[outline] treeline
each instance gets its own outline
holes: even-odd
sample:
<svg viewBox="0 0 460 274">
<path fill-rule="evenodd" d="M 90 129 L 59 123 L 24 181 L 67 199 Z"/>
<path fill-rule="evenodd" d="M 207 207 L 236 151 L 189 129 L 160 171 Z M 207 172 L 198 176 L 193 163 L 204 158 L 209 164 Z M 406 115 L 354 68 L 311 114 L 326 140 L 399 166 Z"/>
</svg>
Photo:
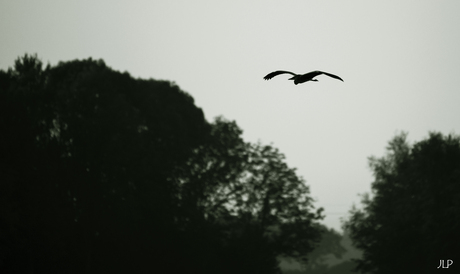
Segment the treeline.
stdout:
<svg viewBox="0 0 460 274">
<path fill-rule="evenodd" d="M 286 165 L 283 154 L 271 146 L 248 143 L 241 138 L 242 131 L 235 122 L 219 118 L 210 123 L 205 120 L 202 110 L 195 106 L 193 98 L 171 82 L 165 81 L 135 79 L 128 74 L 112 70 L 100 60 L 77 60 L 44 67 L 37 56 L 26 55 L 17 59 L 13 67 L 0 73 L 0 233 L 0 273 L 280 273 L 276 256 L 300 258 L 311 252 L 319 241 L 322 230 L 319 224 L 322 209 L 315 210 L 305 181 Z"/>
<path fill-rule="evenodd" d="M 370 157 L 369 162 L 375 178 L 372 184 L 372 194 L 363 195 L 362 209 L 352 208 L 350 217 L 344 225 L 356 246 L 364 251 L 362 259 L 356 260 L 359 273 L 459 273 L 460 251 L 460 137 L 452 134 L 444 137 L 441 133 L 431 132 L 429 137 L 412 145 L 406 141 L 407 133 L 402 133 L 393 138 L 389 143 L 386 156 L 380 158 Z"/>
</svg>

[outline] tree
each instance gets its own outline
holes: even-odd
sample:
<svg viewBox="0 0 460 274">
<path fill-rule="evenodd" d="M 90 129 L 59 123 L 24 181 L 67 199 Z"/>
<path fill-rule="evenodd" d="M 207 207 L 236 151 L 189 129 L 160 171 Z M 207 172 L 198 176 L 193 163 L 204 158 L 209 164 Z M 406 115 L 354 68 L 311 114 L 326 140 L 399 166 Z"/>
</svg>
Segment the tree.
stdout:
<svg viewBox="0 0 460 274">
<path fill-rule="evenodd" d="M 198 254 L 209 254 L 195 261 L 209 260 L 219 249 L 221 255 L 213 260 L 218 264 L 208 267 L 219 273 L 279 273 L 277 257 L 283 255 L 301 259 L 315 247 L 320 238 L 321 231 L 316 221 L 322 218 L 320 209 L 315 212 L 305 181 L 296 175 L 295 169 L 289 168 L 284 161 L 284 156 L 271 146 L 246 143 L 240 137 L 242 132 L 235 123 L 218 118 L 212 125 L 211 136 L 205 145 L 198 148 L 184 167 L 177 171 L 175 179 L 180 187 L 180 199 L 183 211 L 182 226 L 202 227 L 206 225 L 208 229 L 200 229 L 206 232 L 199 237 L 201 244 L 195 244 L 204 248 L 203 243 L 216 242 L 220 244 L 208 246 L 213 252 L 198 252 Z M 207 235 L 214 235 L 218 241 L 213 241 Z"/>
<path fill-rule="evenodd" d="M 321 235 L 316 222 L 322 218 L 320 209 L 315 212 L 306 182 L 285 164 L 283 155 L 271 146 L 246 143 L 241 137 L 242 132 L 235 123 L 219 118 L 211 124 L 206 121 L 202 111 L 194 105 L 193 98 L 171 82 L 152 80 L 134 79 L 128 74 L 112 70 L 101 60 L 86 59 L 59 63 L 45 68 L 36 56 L 25 55 L 17 60 L 13 69 L 0 72 L 0 127 L 7 133 L 0 135 L 0 267 L 0 272 L 41 273 L 150 273 L 167 264 L 170 273 L 279 273 L 276 257 L 281 254 L 299 258 L 312 250 Z"/>
<path fill-rule="evenodd" d="M 26 55 L 16 61 L 14 68 L 0 74 L 2 81 L 0 88 L 0 126 L 5 133 L 0 136 L 2 182 L 0 186 L 1 203 L 0 216 L 0 242 L 4 265 L 0 265 L 1 272 L 26 271 L 40 273 L 75 273 L 112 272 L 119 273 L 152 271 L 152 261 L 172 262 L 176 259 L 172 245 L 174 241 L 174 215 L 176 211 L 175 190 L 168 179 L 174 167 L 183 163 L 195 147 L 199 145 L 209 128 L 202 111 L 194 105 L 193 98 L 171 83 L 164 81 L 133 79 L 129 74 L 116 72 L 107 67 L 102 60 L 79 60 L 61 63 L 43 70 L 41 61 L 35 56 Z"/>
<path fill-rule="evenodd" d="M 329 229 L 325 226 L 321 226 L 322 228 L 321 242 L 319 244 L 307 257 L 309 262 L 304 266 L 307 273 L 315 271 L 323 270 L 323 273 L 329 267 L 326 261 L 327 256 L 333 256 L 338 259 L 341 259 L 346 250 L 341 244 L 341 241 L 343 236 L 337 232 L 333 229 Z"/>
<path fill-rule="evenodd" d="M 432 273 L 440 264 L 440 260 L 452 259 L 457 256 L 460 245 L 460 185 L 460 137 L 451 135 L 445 136 L 439 133 L 430 133 L 430 137 L 411 146 L 406 142 L 406 134 L 402 133 L 389 143 L 387 156 L 380 158 L 371 157 L 369 160 L 370 166 L 374 173 L 375 179 L 372 185 L 372 197 L 368 195 L 363 196 L 363 210 L 352 209 L 352 215 L 345 225 L 349 231 L 356 246 L 364 251 L 363 259 L 358 260 L 358 270 L 364 273 L 391 273 L 395 271 L 403 273 Z"/>
</svg>

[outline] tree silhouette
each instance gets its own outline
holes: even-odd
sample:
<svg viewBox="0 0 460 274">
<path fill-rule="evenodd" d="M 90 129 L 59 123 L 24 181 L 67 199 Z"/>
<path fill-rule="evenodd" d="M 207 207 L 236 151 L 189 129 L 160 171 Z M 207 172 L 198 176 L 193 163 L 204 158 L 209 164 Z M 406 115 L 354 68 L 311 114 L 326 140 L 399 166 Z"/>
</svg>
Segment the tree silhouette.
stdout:
<svg viewBox="0 0 460 274">
<path fill-rule="evenodd" d="M 433 273 L 439 265 L 441 260 L 457 258 L 460 240 L 459 234 L 460 220 L 460 138 L 452 135 L 444 136 L 439 133 L 430 133 L 429 138 L 415 144 L 411 147 L 405 140 L 407 135 L 403 133 L 392 140 L 387 148 L 388 154 L 382 158 L 370 157 L 370 166 L 374 173 L 375 179 L 372 185 L 373 197 L 366 195 L 362 199 L 363 210 L 353 209 L 351 217 L 345 225 L 350 231 L 351 236 L 355 244 L 364 251 L 364 258 L 358 261 L 358 269 L 363 273 L 388 273 L 396 271 L 403 273 Z"/>
<path fill-rule="evenodd" d="M 322 226 L 322 232 L 321 241 L 317 247 L 307 256 L 308 262 L 304 267 L 307 273 L 315 271 L 322 269 L 326 270 L 329 266 L 326 262 L 326 256 L 331 255 L 336 258 L 341 259 L 346 250 L 341 244 L 342 237 L 339 233 L 332 229 Z"/>
<path fill-rule="evenodd" d="M 27 55 L 16 61 L 14 69 L 2 73 L 1 101 L 1 125 L 7 134 L 1 136 L 2 201 L 4 205 L 1 218 L 6 227 L 3 232 L 6 248 L 10 251 L 4 268 L 22 267 L 19 261 L 29 261 L 23 266 L 37 273 L 64 272 L 108 272 L 125 273 L 136 268 L 139 274 L 154 261 L 175 261 L 173 253 L 168 251 L 175 236 L 173 218 L 175 210 L 174 190 L 168 180 L 174 167 L 184 161 L 206 133 L 208 126 L 200 109 L 196 108 L 191 97 L 169 82 L 150 80 L 135 80 L 127 74 L 113 71 L 101 61 L 87 60 L 66 62 L 44 69 L 37 57 Z"/>
<path fill-rule="evenodd" d="M 314 211 L 308 188 L 302 178 L 284 163 L 284 156 L 272 147 L 244 142 L 237 124 L 218 117 L 213 123 L 206 122 L 202 111 L 194 105 L 193 98 L 171 82 L 152 80 L 134 79 L 128 74 L 112 70 L 101 60 L 75 60 L 44 67 L 36 55 L 26 55 L 16 60 L 14 68 L 0 72 L 0 127 L 7 133 L 0 135 L 0 273 L 151 273 L 166 269 L 171 273 L 279 273 L 276 257 L 281 254 L 299 258 L 312 250 L 321 235 L 316 222 L 322 218 L 320 210 Z"/>
<path fill-rule="evenodd" d="M 211 236 L 210 228 L 218 238 L 220 244 L 213 246 L 211 250 L 220 249 L 223 255 L 215 258 L 215 273 L 279 273 L 277 256 L 282 255 L 300 259 L 306 254 L 312 251 L 320 237 L 320 230 L 316 221 L 322 218 L 321 209 L 313 213 L 312 199 L 308 196 L 309 191 L 304 181 L 295 174 L 295 170 L 288 167 L 284 162 L 284 156 L 271 146 L 245 143 L 240 137 L 241 131 L 234 123 L 218 118 L 212 126 L 211 135 L 208 144 L 197 149 L 187 165 L 177 172 L 176 180 L 180 182 L 181 203 L 184 214 L 182 226 L 198 227 L 207 224 L 208 229 L 201 229 Z M 208 260 L 212 252 L 201 252 L 207 255 L 200 260 Z M 200 239 L 207 239 L 203 234 Z M 189 218 L 195 216 L 194 220 Z"/>
</svg>

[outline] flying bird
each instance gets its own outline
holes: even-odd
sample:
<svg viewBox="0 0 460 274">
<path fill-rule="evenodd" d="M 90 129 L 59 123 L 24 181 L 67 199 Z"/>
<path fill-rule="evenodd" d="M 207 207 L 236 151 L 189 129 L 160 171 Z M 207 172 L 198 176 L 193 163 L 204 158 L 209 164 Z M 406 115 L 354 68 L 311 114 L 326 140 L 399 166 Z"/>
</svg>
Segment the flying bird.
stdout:
<svg viewBox="0 0 460 274">
<path fill-rule="evenodd" d="M 292 72 L 286 71 L 275 71 L 268 74 L 264 77 L 265 80 L 269 80 L 278 75 L 283 74 L 290 74 L 294 76 L 288 79 L 290 80 L 294 80 L 295 85 L 309 81 L 319 81 L 316 79 L 312 79 L 315 77 L 319 75 L 323 74 L 336 79 L 343 81 L 340 77 L 332 74 L 321 71 L 314 71 L 301 75 L 303 74 L 296 74 Z"/>
</svg>

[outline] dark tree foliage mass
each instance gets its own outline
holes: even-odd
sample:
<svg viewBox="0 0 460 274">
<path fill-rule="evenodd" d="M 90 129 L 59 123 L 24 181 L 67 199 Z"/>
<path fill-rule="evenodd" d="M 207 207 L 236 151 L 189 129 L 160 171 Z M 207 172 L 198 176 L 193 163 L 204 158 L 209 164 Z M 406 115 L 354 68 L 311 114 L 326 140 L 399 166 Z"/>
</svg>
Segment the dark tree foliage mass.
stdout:
<svg viewBox="0 0 460 274">
<path fill-rule="evenodd" d="M 370 166 L 374 173 L 375 179 L 372 186 L 373 194 L 371 199 L 368 194 L 363 197 L 363 210 L 353 209 L 351 217 L 345 225 L 350 232 L 356 246 L 364 251 L 363 259 L 358 260 L 358 269 L 362 273 L 439 273 L 449 271 L 457 274 L 460 250 L 460 137 L 452 135 L 444 136 L 439 133 L 430 133 L 430 137 L 411 146 L 406 142 L 406 133 L 395 137 L 389 144 L 387 156 L 380 158 L 370 157 Z M 446 260 L 451 260 L 455 263 L 447 268 Z M 438 269 L 441 264 L 440 260 L 445 260 L 444 264 Z"/>
<path fill-rule="evenodd" d="M 271 146 L 246 143 L 241 138 L 241 131 L 235 123 L 218 117 L 212 124 L 205 120 L 202 110 L 196 107 L 192 97 L 168 81 L 134 79 L 129 74 L 113 71 L 100 60 L 76 60 L 42 68 L 42 62 L 35 56 L 26 55 L 17 59 L 12 69 L 0 72 L 0 211 L 0 273 L 280 273 L 276 257 L 282 255 L 300 258 L 314 249 L 322 234 L 316 222 L 322 218 L 320 209 L 315 211 L 305 181 L 283 162 L 284 156 Z"/>
</svg>

